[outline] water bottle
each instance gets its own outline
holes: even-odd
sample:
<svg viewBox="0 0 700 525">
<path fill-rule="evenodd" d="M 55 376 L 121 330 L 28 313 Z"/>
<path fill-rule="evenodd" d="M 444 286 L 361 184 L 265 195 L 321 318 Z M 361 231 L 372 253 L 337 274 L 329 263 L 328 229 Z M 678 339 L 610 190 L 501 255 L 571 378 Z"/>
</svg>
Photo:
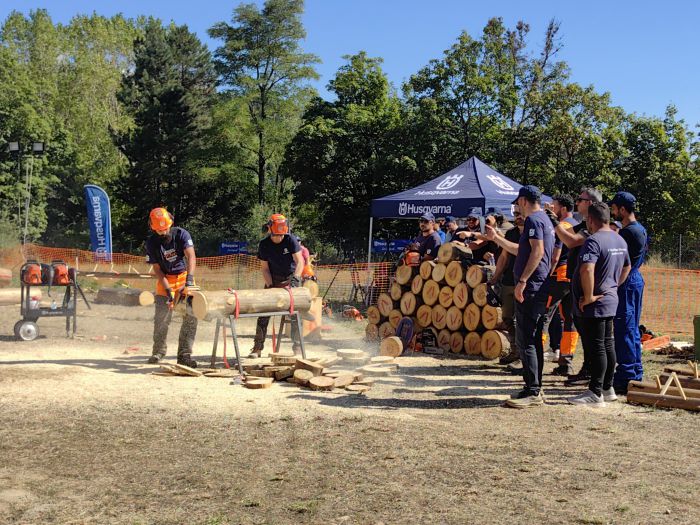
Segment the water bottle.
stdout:
<svg viewBox="0 0 700 525">
<path fill-rule="evenodd" d="M 57 305 L 55 300 L 52 300 L 50 307 L 51 310 L 55 310 L 57 309 Z"/>
<path fill-rule="evenodd" d="M 38 297 L 34 296 L 32 296 L 29 305 L 30 310 L 31 309 L 38 309 L 39 307 L 39 301 Z"/>
</svg>

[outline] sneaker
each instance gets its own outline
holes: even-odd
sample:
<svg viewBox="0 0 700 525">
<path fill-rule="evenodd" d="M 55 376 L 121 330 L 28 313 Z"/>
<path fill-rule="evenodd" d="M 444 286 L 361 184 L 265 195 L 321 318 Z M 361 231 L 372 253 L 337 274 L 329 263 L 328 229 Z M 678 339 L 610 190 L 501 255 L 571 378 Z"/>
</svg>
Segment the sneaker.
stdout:
<svg viewBox="0 0 700 525">
<path fill-rule="evenodd" d="M 593 408 L 605 407 L 605 401 L 603 396 L 599 396 L 590 390 L 586 390 L 585 392 L 577 396 L 567 399 L 568 403 L 574 405 L 578 405 L 589 406 Z"/>
<path fill-rule="evenodd" d="M 499 359 L 499 365 L 508 365 L 515 362 L 520 360 L 520 357 L 519 352 L 511 351 L 510 353 L 504 356 Z"/>
<path fill-rule="evenodd" d="M 521 390 L 521 391 L 514 393 L 510 395 L 510 399 L 521 399 L 527 397 L 531 395 L 530 391 L 526 389 Z"/>
<path fill-rule="evenodd" d="M 576 374 L 568 377 L 568 378 L 564 383 L 565 386 L 584 386 L 588 384 L 590 380 L 590 373 L 586 370 L 582 369 Z"/>
<path fill-rule="evenodd" d="M 512 408 L 522 409 L 540 406 L 544 404 L 544 397 L 541 391 L 538 395 L 533 395 L 531 394 L 521 398 L 515 399 L 510 399 L 505 402 L 505 406 Z"/>
<path fill-rule="evenodd" d="M 605 402 L 614 402 L 618 400 L 615 389 L 611 386 L 608 390 L 603 389 L 602 394 L 602 396 Z"/>
<path fill-rule="evenodd" d="M 153 354 L 148 358 L 147 363 L 150 364 L 157 364 L 161 362 L 163 360 L 164 356 L 163 354 Z"/>
<path fill-rule="evenodd" d="M 523 366 L 518 362 L 516 362 L 509 365 L 507 365 L 506 370 L 512 374 L 521 376 L 523 372 Z"/>
<path fill-rule="evenodd" d="M 192 360 L 191 355 L 187 354 L 183 354 L 182 356 L 178 356 L 177 363 L 177 364 L 186 366 L 190 368 L 197 368 L 197 363 L 193 358 Z"/>
<path fill-rule="evenodd" d="M 560 350 L 552 350 L 544 353 L 544 358 L 545 362 L 553 362 L 558 363 L 560 355 Z"/>
</svg>

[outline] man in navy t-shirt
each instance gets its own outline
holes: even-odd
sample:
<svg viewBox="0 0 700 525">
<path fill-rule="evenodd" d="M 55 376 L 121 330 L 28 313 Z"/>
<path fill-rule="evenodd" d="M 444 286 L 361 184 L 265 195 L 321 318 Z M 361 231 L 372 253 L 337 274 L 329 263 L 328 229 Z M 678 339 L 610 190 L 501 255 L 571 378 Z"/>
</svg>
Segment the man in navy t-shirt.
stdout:
<svg viewBox="0 0 700 525">
<path fill-rule="evenodd" d="M 426 261 L 436 259 L 438 249 L 442 243 L 440 237 L 436 231 L 434 231 L 435 219 L 434 215 L 430 212 L 426 212 L 419 218 L 419 227 L 422 233 L 412 241 L 418 245 L 418 250 L 421 261 Z"/>
<path fill-rule="evenodd" d="M 524 227 L 517 246 L 496 234 L 495 229 L 490 226 L 486 226 L 486 237 L 516 256 L 513 269 L 514 279 L 516 284 L 514 289 L 515 303 L 516 343 L 521 355 L 525 386 L 521 392 L 513 395 L 506 405 L 515 408 L 527 408 L 543 404 L 542 384 L 543 354 L 542 331 L 548 291 L 544 285 L 550 271 L 551 261 L 555 240 L 554 230 L 551 221 L 540 206 L 541 192 L 536 186 L 522 186 L 513 204 L 517 204 L 525 219 Z"/>
<path fill-rule="evenodd" d="M 260 241 L 258 249 L 258 258 L 261 262 L 262 271 L 265 288 L 280 288 L 301 286 L 304 263 L 301 246 L 297 239 L 289 233 L 288 221 L 283 214 L 273 214 L 268 224 L 269 235 Z M 249 357 L 260 357 L 264 346 L 270 317 L 258 317 L 254 346 Z M 293 342 L 293 349 L 296 354 L 300 349 L 298 328 L 293 321 L 291 327 L 291 335 Z"/>
<path fill-rule="evenodd" d="M 594 406 L 604 406 L 606 401 L 616 401 L 617 397 L 613 388 L 613 377 L 616 358 L 614 349 L 613 328 L 613 320 L 618 308 L 618 286 L 624 282 L 630 270 L 630 259 L 625 241 L 609 228 L 610 212 L 606 203 L 594 203 L 589 206 L 587 223 L 591 235 L 584 243 L 579 253 L 577 267 L 572 278 L 572 289 L 574 313 L 578 319 L 578 324 L 586 359 L 589 364 L 591 376 L 588 391 L 569 399 L 570 404 Z"/>
</svg>

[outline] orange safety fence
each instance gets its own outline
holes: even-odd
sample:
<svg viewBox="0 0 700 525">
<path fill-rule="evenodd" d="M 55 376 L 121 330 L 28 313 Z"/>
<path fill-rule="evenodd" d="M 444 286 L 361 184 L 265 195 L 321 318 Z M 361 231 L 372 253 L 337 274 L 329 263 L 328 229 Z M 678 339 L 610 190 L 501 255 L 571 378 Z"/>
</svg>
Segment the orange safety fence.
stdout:
<svg viewBox="0 0 700 525">
<path fill-rule="evenodd" d="M 641 271 L 646 282 L 641 323 L 654 332 L 689 335 L 693 332 L 692 320 L 694 315 L 700 315 L 700 271 L 651 267 L 644 266 Z M 133 273 L 148 274 L 150 267 L 145 261 L 145 257 L 130 254 L 114 253 L 112 264 L 96 263 L 93 252 L 84 250 L 56 248 L 28 244 L 23 247 L 0 250 L 0 267 L 11 268 L 16 276 L 25 259 L 34 259 L 44 262 L 61 259 L 78 268 L 83 276 L 95 271 L 104 272 L 108 271 L 117 272 L 116 279 L 122 279 L 131 286 L 143 289 L 154 288 L 154 283 L 149 279 L 134 279 L 125 274 Z M 315 270 L 320 289 L 320 294 L 330 301 L 344 303 L 364 303 L 375 304 L 378 294 L 388 290 L 394 266 L 390 263 L 357 263 L 334 265 L 316 265 Z M 253 255 L 227 255 L 197 258 L 197 284 L 206 289 L 223 289 L 227 288 L 246 289 L 263 288 L 260 261 Z M 98 280 L 101 286 L 109 286 L 109 281 Z"/>
</svg>

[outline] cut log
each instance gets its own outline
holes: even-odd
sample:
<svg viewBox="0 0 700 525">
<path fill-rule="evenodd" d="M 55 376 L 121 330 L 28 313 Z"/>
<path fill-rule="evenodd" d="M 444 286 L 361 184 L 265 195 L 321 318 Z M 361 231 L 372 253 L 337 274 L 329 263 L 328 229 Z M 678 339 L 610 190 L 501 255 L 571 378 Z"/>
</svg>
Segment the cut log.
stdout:
<svg viewBox="0 0 700 525">
<path fill-rule="evenodd" d="M 424 279 L 419 275 L 416 275 L 411 282 L 411 292 L 416 295 L 419 295 L 422 291 Z"/>
<path fill-rule="evenodd" d="M 245 387 L 251 389 L 263 389 L 270 388 L 274 380 L 271 378 L 247 378 L 245 382 Z"/>
<path fill-rule="evenodd" d="M 453 289 L 448 285 L 441 287 L 438 298 L 439 304 L 445 308 L 450 308 L 453 303 Z"/>
<path fill-rule="evenodd" d="M 389 294 L 392 300 L 398 302 L 400 299 L 404 291 L 399 283 L 395 282 L 391 285 L 389 292 Z"/>
<path fill-rule="evenodd" d="M 370 306 L 367 310 L 367 318 L 369 323 L 377 325 L 383 322 L 382 316 L 380 312 L 378 307 L 374 306 Z"/>
<path fill-rule="evenodd" d="M 440 285 L 436 282 L 432 280 L 428 280 L 423 284 L 422 298 L 425 305 L 433 306 L 438 301 L 440 289 Z"/>
<path fill-rule="evenodd" d="M 688 376 L 678 375 L 678 379 L 684 388 L 696 389 L 700 390 L 700 379 L 696 379 Z M 664 373 L 660 375 L 660 379 L 662 383 L 666 382 L 671 375 Z"/>
<path fill-rule="evenodd" d="M 365 329 L 365 340 L 369 342 L 375 341 L 379 339 L 379 329 L 377 325 L 372 324 L 368 324 Z"/>
<path fill-rule="evenodd" d="M 400 303 L 400 308 L 402 313 L 406 316 L 412 316 L 420 305 L 422 301 L 419 300 L 416 295 L 411 292 L 405 292 L 402 297 Z"/>
<path fill-rule="evenodd" d="M 460 283 L 464 281 L 464 270 L 460 262 L 456 261 L 451 261 L 447 266 L 445 276 L 445 280 L 447 284 L 453 288 L 457 286 Z"/>
<path fill-rule="evenodd" d="M 424 304 L 419 307 L 416 314 L 416 320 L 419 327 L 425 327 L 429 326 L 432 322 L 432 307 L 428 305 Z"/>
<path fill-rule="evenodd" d="M 446 319 L 446 327 L 453 332 L 461 329 L 463 325 L 463 313 L 457 306 L 452 306 L 447 310 Z"/>
<path fill-rule="evenodd" d="M 308 289 L 310 293 L 312 299 L 319 296 L 320 289 L 318 284 L 315 280 L 308 279 L 303 282 L 303 287 Z"/>
<path fill-rule="evenodd" d="M 451 333 L 448 329 L 443 329 L 439 331 L 437 339 L 438 345 L 439 348 L 447 352 L 450 348 L 450 343 Z"/>
<path fill-rule="evenodd" d="M 655 382 L 643 381 L 630 381 L 628 384 L 628 393 L 631 391 L 635 391 L 660 394 L 661 389 Z M 683 392 L 687 398 L 700 398 L 700 390 L 683 387 Z M 670 386 L 665 393 L 669 395 L 682 397 L 679 389 L 675 386 Z M 662 379 L 661 383 L 665 383 Z"/>
<path fill-rule="evenodd" d="M 438 255 L 437 259 L 441 263 L 447 264 L 451 261 L 459 261 L 465 259 L 472 259 L 472 250 L 460 242 L 450 242 L 441 245 L 438 250 Z"/>
<path fill-rule="evenodd" d="M 393 358 L 400 356 L 403 351 L 403 345 L 402 341 L 399 337 L 394 336 L 388 337 L 382 340 L 380 344 L 380 356 L 389 356 Z"/>
<path fill-rule="evenodd" d="M 293 377 L 295 371 L 293 367 L 280 367 L 280 369 L 274 372 L 274 378 L 278 381 L 282 381 L 288 378 Z"/>
<path fill-rule="evenodd" d="M 466 336 L 464 342 L 464 346 L 466 354 L 473 356 L 481 355 L 481 335 L 476 332 L 469 332 Z"/>
<path fill-rule="evenodd" d="M 463 319 L 464 324 L 468 331 L 472 332 L 478 330 L 483 327 L 481 320 L 481 310 L 478 305 L 472 303 L 467 306 L 464 312 Z"/>
<path fill-rule="evenodd" d="M 401 310 L 395 309 L 390 312 L 388 320 L 392 327 L 397 328 L 398 324 L 403 316 Z"/>
<path fill-rule="evenodd" d="M 419 274 L 425 282 L 426 281 L 431 278 L 433 270 L 437 263 L 433 261 L 424 261 L 420 266 Z"/>
<path fill-rule="evenodd" d="M 312 390 L 321 391 L 328 391 L 333 389 L 335 384 L 335 379 L 324 376 L 316 376 L 318 377 L 313 377 L 309 380 L 308 385 Z"/>
<path fill-rule="evenodd" d="M 498 358 L 509 353 L 510 351 L 510 343 L 506 333 L 502 331 L 494 330 L 488 330 L 481 336 L 481 352 L 482 356 L 489 360 Z"/>
<path fill-rule="evenodd" d="M 379 335 L 380 339 L 384 339 L 384 338 L 396 335 L 396 331 L 394 327 L 388 322 L 384 322 L 379 327 Z"/>
<path fill-rule="evenodd" d="M 297 370 L 301 369 L 310 370 L 315 377 L 321 375 L 324 367 L 323 365 L 316 362 L 311 361 L 307 359 L 297 359 L 295 366 Z"/>
<path fill-rule="evenodd" d="M 296 383 L 304 386 L 308 384 L 309 380 L 315 376 L 311 371 L 303 369 L 298 369 L 293 372 L 293 377 Z"/>
<path fill-rule="evenodd" d="M 381 293 L 377 299 L 377 307 L 383 317 L 388 317 L 390 312 L 395 308 L 395 304 L 390 295 L 386 293 Z"/>
<path fill-rule="evenodd" d="M 493 275 L 495 271 L 495 266 L 489 266 L 473 265 L 467 270 L 466 280 L 471 288 L 476 288 L 479 284 L 487 282 Z"/>
<path fill-rule="evenodd" d="M 487 287 L 486 283 L 481 283 L 474 288 L 472 296 L 473 302 L 477 305 L 481 307 L 485 306 L 487 303 Z"/>
<path fill-rule="evenodd" d="M 466 282 L 461 282 L 454 287 L 453 294 L 453 301 L 454 305 L 463 310 L 467 305 L 470 301 L 470 289 Z"/>
<path fill-rule="evenodd" d="M 396 282 L 401 285 L 405 285 L 409 284 L 414 276 L 417 272 L 417 267 L 413 266 L 406 265 L 402 265 L 397 268 L 396 273 Z"/>
<path fill-rule="evenodd" d="M 236 290 L 239 306 L 238 314 L 252 313 L 260 313 L 280 311 L 287 311 L 290 307 L 290 290 L 294 301 L 294 309 L 301 312 L 307 312 L 311 306 L 311 295 L 307 288 L 297 287 L 292 289 L 275 288 L 251 290 Z M 236 309 L 236 296 L 226 291 L 199 291 L 191 292 L 193 315 L 200 320 L 227 316 L 235 314 Z"/>
<path fill-rule="evenodd" d="M 463 351 L 464 345 L 464 335 L 460 332 L 453 332 L 450 336 L 450 351 L 453 353 L 459 353 Z"/>
<path fill-rule="evenodd" d="M 0 305 L 13 305 L 21 303 L 21 288 L 9 288 L 5 289 L 0 289 Z M 41 289 L 37 287 L 31 287 L 31 297 L 36 297 L 40 300 L 42 297 Z"/>
<path fill-rule="evenodd" d="M 443 284 L 445 282 L 446 264 L 438 263 L 434 268 L 431 276 L 432 280 L 439 284 Z"/>
<path fill-rule="evenodd" d="M 4 268 L 0 268 L 0 288 L 8 287 L 10 285 L 12 278 L 12 272 L 10 269 Z"/>
<path fill-rule="evenodd" d="M 353 374 L 345 373 L 347 374 L 341 374 L 334 378 L 334 388 L 344 388 L 349 385 L 350 385 L 354 382 L 355 378 Z"/>
<path fill-rule="evenodd" d="M 345 387 L 346 390 L 352 392 L 359 393 L 363 393 L 371 389 L 371 385 L 361 384 L 352 384 Z"/>
<path fill-rule="evenodd" d="M 443 330 L 446 326 L 447 320 L 447 310 L 440 305 L 437 305 L 432 308 L 432 325 L 439 330 Z"/>
<path fill-rule="evenodd" d="M 502 308 L 487 305 L 482 308 L 482 322 L 487 330 L 504 329 L 504 324 L 502 316 Z"/>
<path fill-rule="evenodd" d="M 100 288 L 94 302 L 100 304 L 107 304 L 125 306 L 148 306 L 154 304 L 154 294 L 149 291 L 145 291 L 137 289 L 120 287 L 122 288 Z"/>
<path fill-rule="evenodd" d="M 628 390 L 627 399 L 629 403 L 646 405 L 665 408 L 679 408 L 694 411 L 700 411 L 700 399 L 696 398 L 690 398 L 684 399 L 679 396 L 666 395 Z"/>
</svg>

